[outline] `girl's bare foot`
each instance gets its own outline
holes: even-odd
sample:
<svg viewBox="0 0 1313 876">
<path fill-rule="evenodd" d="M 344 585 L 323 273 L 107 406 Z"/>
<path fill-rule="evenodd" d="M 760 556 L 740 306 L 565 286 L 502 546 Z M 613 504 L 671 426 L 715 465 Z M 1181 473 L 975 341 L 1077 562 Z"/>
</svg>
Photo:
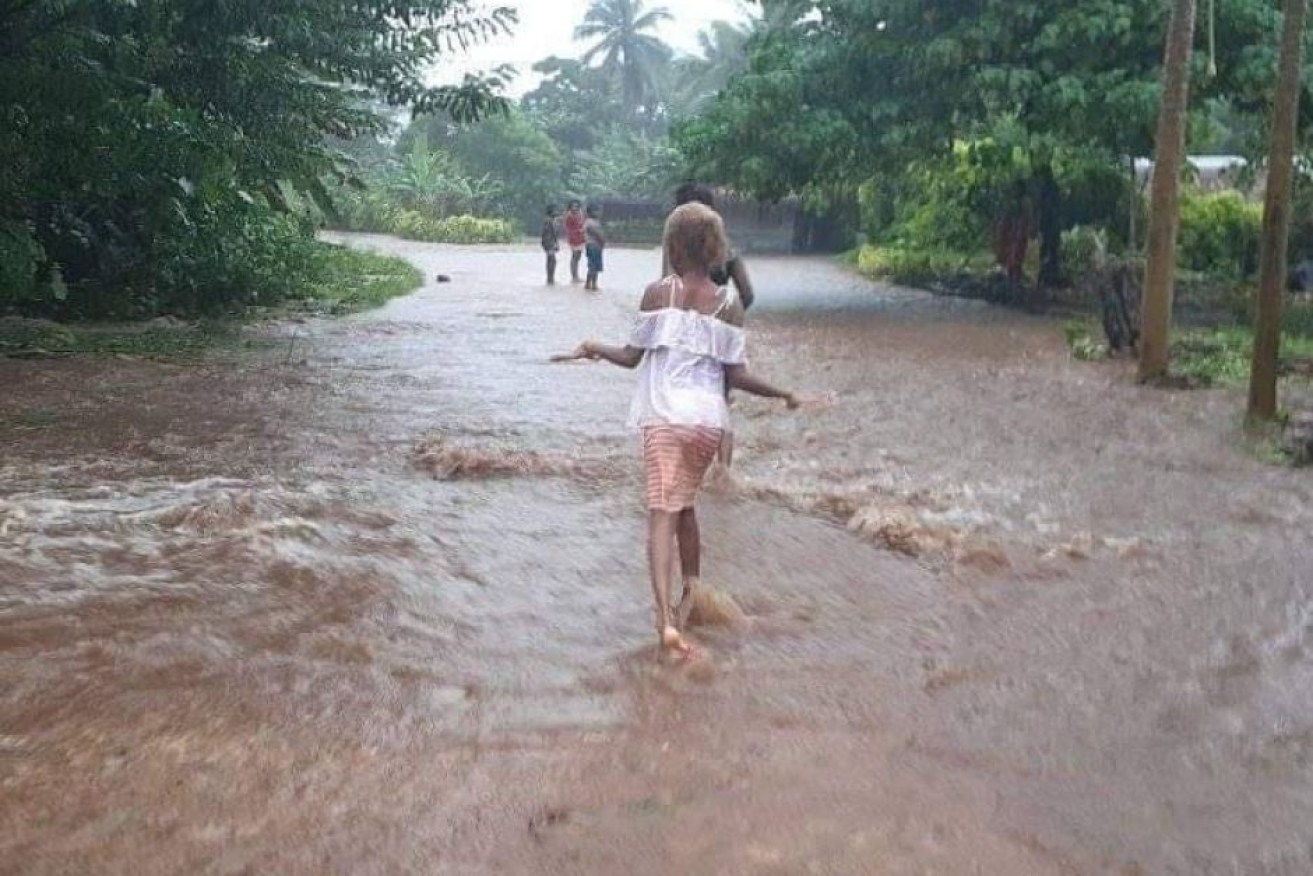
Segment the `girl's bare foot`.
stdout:
<svg viewBox="0 0 1313 876">
<path fill-rule="evenodd" d="M 681 659 L 687 659 L 693 655 L 694 649 L 689 643 L 685 641 L 677 628 L 668 624 L 662 630 L 660 635 L 662 654 L 669 654 Z"/>
</svg>

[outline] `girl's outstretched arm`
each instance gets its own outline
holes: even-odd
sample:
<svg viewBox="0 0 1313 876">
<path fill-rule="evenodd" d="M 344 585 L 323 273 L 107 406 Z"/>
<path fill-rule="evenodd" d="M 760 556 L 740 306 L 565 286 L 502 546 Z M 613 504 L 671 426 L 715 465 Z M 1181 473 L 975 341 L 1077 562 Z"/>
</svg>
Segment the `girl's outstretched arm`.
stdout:
<svg viewBox="0 0 1313 876">
<path fill-rule="evenodd" d="M 644 351 L 641 347 L 623 346 L 610 346 L 591 341 L 584 341 L 570 354 L 552 357 L 552 361 L 565 361 L 579 359 L 587 359 L 594 360 L 601 359 L 624 368 L 633 369 L 641 362 Z"/>
<path fill-rule="evenodd" d="M 725 366 L 726 379 L 730 387 L 763 397 L 783 399 L 789 409 L 796 409 L 800 403 L 793 393 L 779 389 L 751 374 L 743 364 L 730 364 Z"/>
</svg>

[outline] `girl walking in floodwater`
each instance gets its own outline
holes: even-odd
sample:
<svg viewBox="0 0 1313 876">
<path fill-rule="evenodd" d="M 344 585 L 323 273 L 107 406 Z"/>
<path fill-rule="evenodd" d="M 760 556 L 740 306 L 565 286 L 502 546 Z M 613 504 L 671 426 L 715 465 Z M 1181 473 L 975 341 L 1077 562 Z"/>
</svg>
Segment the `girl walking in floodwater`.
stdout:
<svg viewBox="0 0 1313 876">
<path fill-rule="evenodd" d="M 715 284 L 730 291 L 730 283 L 737 299 L 729 302 L 725 308 L 726 319 L 735 325 L 743 326 L 746 314 L 756 298 L 743 260 L 733 249 L 726 235 L 727 244 L 725 261 L 712 267 L 709 276 Z M 710 187 L 690 181 L 682 184 L 674 191 L 674 203 L 676 207 L 689 203 L 700 203 L 718 212 L 714 192 Z M 733 462 L 734 434 L 732 429 L 727 428 L 723 434 L 718 456 L 719 461 L 728 468 Z M 662 276 L 668 276 L 670 272 L 669 260 L 663 251 Z M 726 398 L 729 399 L 729 387 L 726 385 Z"/>
<path fill-rule="evenodd" d="M 673 274 L 647 287 L 628 344 L 614 347 L 587 340 L 558 360 L 601 359 L 626 368 L 641 368 L 628 422 L 642 431 L 648 510 L 648 563 L 656 611 L 656 627 L 662 652 L 688 656 L 692 648 L 681 635 L 679 618 L 693 605 L 700 578 L 700 538 L 694 508 L 698 488 L 718 449 L 729 422 L 725 384 L 762 397 L 782 399 L 791 410 L 800 405 L 796 397 L 757 378 L 746 369 L 744 330 L 725 321 L 726 292 L 709 278 L 712 270 L 726 260 L 727 243 L 720 215 L 702 204 L 686 204 L 672 212 L 664 227 L 664 251 Z M 679 553 L 683 591 L 679 606 L 672 611 L 671 588 L 676 544 Z"/>
</svg>

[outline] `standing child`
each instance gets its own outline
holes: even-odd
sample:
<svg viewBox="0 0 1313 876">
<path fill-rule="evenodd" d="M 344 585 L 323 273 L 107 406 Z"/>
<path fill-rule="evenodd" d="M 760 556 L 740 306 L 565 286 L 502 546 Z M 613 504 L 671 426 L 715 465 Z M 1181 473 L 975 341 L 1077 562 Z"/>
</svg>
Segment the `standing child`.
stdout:
<svg viewBox="0 0 1313 876">
<path fill-rule="evenodd" d="M 600 212 L 598 206 L 590 204 L 587 209 L 587 217 L 584 227 L 586 242 L 585 246 L 587 265 L 587 275 L 585 283 L 585 289 L 597 291 L 599 274 L 603 271 L 603 251 L 605 247 L 605 239 L 600 220 Z"/>
<path fill-rule="evenodd" d="M 557 260 L 557 254 L 559 250 L 559 233 L 557 221 L 557 209 L 555 205 L 548 205 L 541 232 L 541 245 L 546 255 L 546 276 L 548 285 L 554 285 Z"/>
<path fill-rule="evenodd" d="M 586 241 L 584 229 L 585 219 L 582 212 L 581 203 L 576 199 L 572 199 L 568 204 L 564 221 L 567 243 L 571 250 L 570 270 L 572 283 L 580 283 L 579 266 Z"/>
<path fill-rule="evenodd" d="M 722 320 L 727 299 L 708 274 L 725 261 L 727 245 L 720 216 L 702 204 L 690 204 L 677 208 L 666 221 L 663 245 L 674 275 L 647 287 L 631 337 L 625 346 L 608 346 L 589 340 L 561 359 L 602 359 L 627 368 L 641 368 L 630 412 L 629 424 L 641 430 L 649 512 L 647 544 L 650 579 L 655 602 L 655 619 L 661 652 L 687 656 L 692 650 L 680 633 L 678 610 L 693 604 L 700 577 L 700 536 L 694 511 L 696 494 L 730 420 L 725 398 L 725 383 L 756 395 L 782 399 L 791 410 L 800 404 L 791 393 L 775 388 L 749 373 L 745 363 L 745 337 L 742 329 Z M 678 549 L 684 591 L 679 608 L 671 610 L 671 590 L 675 550 Z"/>
</svg>

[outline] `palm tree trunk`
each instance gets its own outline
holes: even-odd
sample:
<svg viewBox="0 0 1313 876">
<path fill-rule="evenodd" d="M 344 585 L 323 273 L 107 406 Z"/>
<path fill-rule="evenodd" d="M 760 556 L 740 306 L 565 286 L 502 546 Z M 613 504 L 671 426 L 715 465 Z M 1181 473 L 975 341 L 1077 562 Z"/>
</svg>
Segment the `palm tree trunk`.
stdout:
<svg viewBox="0 0 1313 876">
<path fill-rule="evenodd" d="M 1285 0 L 1283 29 L 1271 134 L 1265 199 L 1256 321 L 1247 414 L 1252 419 L 1270 419 L 1275 415 L 1277 406 L 1277 366 L 1279 350 L 1282 300 L 1287 270 L 1287 254 L 1294 152 L 1303 57 L 1303 35 L 1308 0 Z"/>
<path fill-rule="evenodd" d="M 1164 376 L 1168 362 L 1168 337 L 1170 325 L 1175 267 L 1179 179 L 1184 156 L 1184 141 L 1188 93 L 1188 64 L 1192 46 L 1196 0 L 1174 0 L 1166 43 L 1161 102 L 1156 136 L 1142 316 L 1142 332 L 1139 379 L 1145 381 Z"/>
</svg>

